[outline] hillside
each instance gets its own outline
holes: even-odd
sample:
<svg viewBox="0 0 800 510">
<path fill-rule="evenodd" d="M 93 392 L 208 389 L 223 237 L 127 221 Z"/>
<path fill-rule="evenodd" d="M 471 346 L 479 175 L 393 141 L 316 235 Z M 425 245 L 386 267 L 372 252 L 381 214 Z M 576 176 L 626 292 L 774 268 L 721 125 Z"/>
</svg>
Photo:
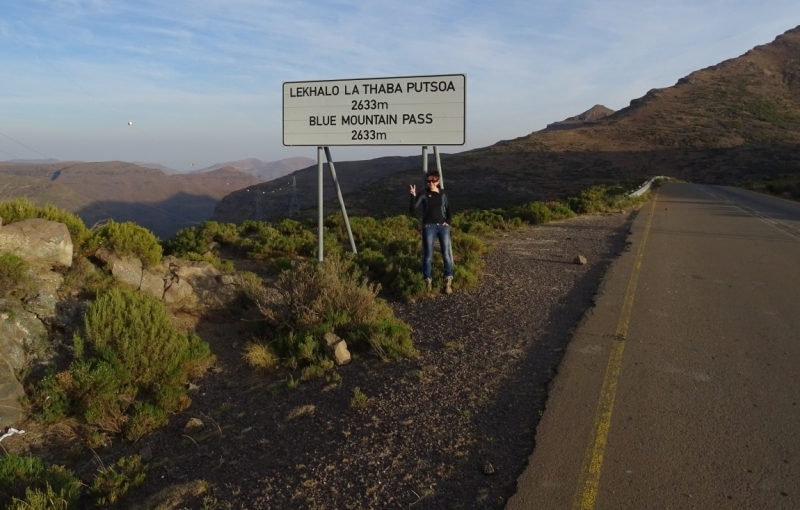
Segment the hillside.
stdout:
<svg viewBox="0 0 800 510">
<path fill-rule="evenodd" d="M 241 189 L 223 198 L 217 206 L 212 219 L 225 222 L 240 222 L 244 220 L 256 218 L 257 208 L 261 209 L 261 218 L 284 215 L 288 213 L 292 195 L 291 186 L 292 178 L 296 178 L 297 200 L 300 209 L 315 207 L 317 199 L 317 165 L 314 164 L 284 177 L 260 184 L 257 188 Z M 385 157 L 370 160 L 335 162 L 337 175 L 343 193 L 353 192 L 396 173 L 421 164 L 421 156 Z M 326 162 L 325 167 L 325 178 L 323 190 L 325 200 L 336 200 L 336 193 Z M 256 193 L 261 194 L 260 203 L 257 205 Z M 442 154 L 442 159 L 446 160 L 451 156 Z M 330 208 L 339 208 L 337 203 Z"/>
<path fill-rule="evenodd" d="M 310 158 L 304 157 L 293 157 L 283 159 L 278 161 L 266 162 L 255 158 L 251 158 L 218 164 L 204 169 L 198 170 L 192 173 L 200 173 L 213 171 L 228 166 L 256 177 L 262 181 L 270 181 L 284 176 L 295 171 L 309 166 L 316 162 Z"/>
<path fill-rule="evenodd" d="M 592 123 L 568 129 L 538 131 L 517 139 L 456 155 L 449 159 L 443 170 L 446 186 L 457 208 L 483 208 L 516 204 L 533 199 L 549 199 L 597 184 L 625 181 L 639 181 L 653 175 L 667 175 L 691 181 L 715 183 L 738 184 L 790 174 L 800 174 L 800 30 L 799 26 L 741 56 L 690 74 L 671 87 L 650 90 L 644 97 L 632 100 L 629 106 Z M 420 181 L 418 169 L 397 173 L 347 197 L 348 211 L 363 214 L 396 214 L 405 211 L 408 183 Z"/>
<path fill-rule="evenodd" d="M 27 196 L 36 203 L 50 202 L 77 214 L 90 226 L 106 218 L 112 218 L 118 221 L 134 221 L 151 230 L 160 237 L 171 237 L 178 229 L 209 219 L 217 202 L 231 191 L 257 183 L 259 179 L 229 167 L 201 174 L 189 175 L 182 174 L 167 176 L 161 171 L 122 162 L 82 163 L 70 162 L 57 162 L 38 164 L 0 163 L 0 189 L 9 181 L 9 189 L 25 185 L 31 186 L 20 189 L 8 197 Z"/>
</svg>

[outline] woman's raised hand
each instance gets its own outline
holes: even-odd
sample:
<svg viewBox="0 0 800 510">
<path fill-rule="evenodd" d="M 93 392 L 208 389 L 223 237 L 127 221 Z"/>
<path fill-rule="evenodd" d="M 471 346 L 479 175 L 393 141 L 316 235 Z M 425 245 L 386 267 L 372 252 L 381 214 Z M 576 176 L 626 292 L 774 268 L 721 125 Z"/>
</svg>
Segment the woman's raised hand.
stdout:
<svg viewBox="0 0 800 510">
<path fill-rule="evenodd" d="M 416 185 L 410 185 L 410 193 L 412 196 L 416 196 Z"/>
</svg>

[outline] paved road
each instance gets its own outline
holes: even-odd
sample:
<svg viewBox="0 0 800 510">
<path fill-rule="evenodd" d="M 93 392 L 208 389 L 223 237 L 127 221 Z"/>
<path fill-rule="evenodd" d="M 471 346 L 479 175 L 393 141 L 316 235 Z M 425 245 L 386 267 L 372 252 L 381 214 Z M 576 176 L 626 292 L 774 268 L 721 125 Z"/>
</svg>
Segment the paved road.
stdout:
<svg viewBox="0 0 800 510">
<path fill-rule="evenodd" d="M 643 206 L 632 226 L 631 247 L 608 271 L 595 307 L 578 328 L 558 372 L 536 438 L 536 447 L 507 509 L 800 509 L 800 204 L 731 188 L 704 185 L 668 184 L 660 190 L 655 201 Z"/>
</svg>

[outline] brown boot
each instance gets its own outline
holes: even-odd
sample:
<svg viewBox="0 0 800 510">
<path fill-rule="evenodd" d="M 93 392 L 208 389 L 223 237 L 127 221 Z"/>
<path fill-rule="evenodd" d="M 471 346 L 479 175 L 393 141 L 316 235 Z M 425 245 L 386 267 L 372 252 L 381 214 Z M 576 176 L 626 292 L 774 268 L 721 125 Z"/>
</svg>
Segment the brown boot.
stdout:
<svg viewBox="0 0 800 510">
<path fill-rule="evenodd" d="M 448 277 L 447 279 L 446 277 L 445 292 L 447 294 L 451 294 L 452 292 L 452 285 L 451 287 L 452 281 L 452 277 Z"/>
</svg>

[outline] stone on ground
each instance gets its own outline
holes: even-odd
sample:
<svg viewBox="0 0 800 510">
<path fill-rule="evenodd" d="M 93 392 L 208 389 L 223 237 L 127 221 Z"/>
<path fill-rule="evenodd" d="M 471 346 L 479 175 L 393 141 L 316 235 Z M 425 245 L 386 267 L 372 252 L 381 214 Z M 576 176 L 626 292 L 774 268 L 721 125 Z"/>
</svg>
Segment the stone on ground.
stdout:
<svg viewBox="0 0 800 510">
<path fill-rule="evenodd" d="M 347 364 L 351 361 L 351 357 L 345 341 L 333 333 L 328 332 L 324 336 L 325 345 L 324 345 L 327 355 L 338 365 L 343 365 Z"/>
</svg>

